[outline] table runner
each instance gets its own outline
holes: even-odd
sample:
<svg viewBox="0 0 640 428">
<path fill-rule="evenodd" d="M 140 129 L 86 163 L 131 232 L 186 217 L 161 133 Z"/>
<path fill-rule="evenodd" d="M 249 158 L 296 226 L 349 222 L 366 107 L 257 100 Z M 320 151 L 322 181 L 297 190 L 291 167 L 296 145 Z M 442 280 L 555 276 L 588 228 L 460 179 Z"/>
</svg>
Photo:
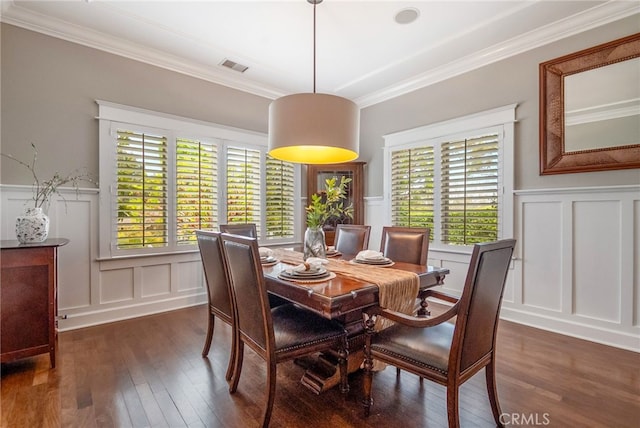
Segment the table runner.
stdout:
<svg viewBox="0 0 640 428">
<path fill-rule="evenodd" d="M 347 277 L 377 285 L 379 289 L 379 305 L 388 309 L 411 315 L 415 309 L 415 303 L 419 290 L 419 279 L 417 274 L 390 267 L 377 267 L 373 265 L 356 265 L 344 260 L 327 259 L 327 269 Z M 285 263 L 297 265 L 303 262 L 303 254 L 292 250 L 274 249 L 274 256 Z M 378 317 L 375 328 L 379 331 L 392 325 L 393 321 Z"/>
</svg>

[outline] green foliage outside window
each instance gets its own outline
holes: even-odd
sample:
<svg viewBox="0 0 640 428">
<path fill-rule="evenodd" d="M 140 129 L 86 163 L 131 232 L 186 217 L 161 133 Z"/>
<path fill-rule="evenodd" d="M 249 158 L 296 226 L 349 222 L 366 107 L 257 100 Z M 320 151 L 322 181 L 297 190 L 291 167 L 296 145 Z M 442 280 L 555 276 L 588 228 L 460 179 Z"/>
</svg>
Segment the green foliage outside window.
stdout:
<svg viewBox="0 0 640 428">
<path fill-rule="evenodd" d="M 124 131 L 118 131 L 117 156 L 117 244 L 118 248 L 133 248 L 166 246 L 168 242 L 167 219 L 167 165 L 166 138 L 161 136 L 148 135 Z"/>
</svg>

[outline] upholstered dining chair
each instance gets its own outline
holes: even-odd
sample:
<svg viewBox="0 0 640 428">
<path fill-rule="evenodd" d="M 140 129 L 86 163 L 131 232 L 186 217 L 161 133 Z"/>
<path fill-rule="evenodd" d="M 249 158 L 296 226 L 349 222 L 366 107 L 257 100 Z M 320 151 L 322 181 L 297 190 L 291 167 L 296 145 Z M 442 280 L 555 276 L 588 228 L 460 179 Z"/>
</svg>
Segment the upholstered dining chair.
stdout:
<svg viewBox="0 0 640 428">
<path fill-rule="evenodd" d="M 197 230 L 196 234 L 204 271 L 208 297 L 208 328 L 204 346 L 202 352 L 202 356 L 205 357 L 209 354 L 213 336 L 216 317 L 233 327 L 231 292 L 224 259 L 222 253 L 222 246 L 220 238 L 221 232 Z M 233 371 L 235 345 L 232 338 L 231 352 L 226 375 L 227 380 L 231 379 Z"/>
<path fill-rule="evenodd" d="M 336 250 L 344 254 L 356 254 L 359 252 L 368 248 L 371 225 L 337 224 L 336 228 L 334 244 Z"/>
<path fill-rule="evenodd" d="M 221 232 L 254 238 L 257 238 L 257 231 L 256 224 L 252 223 L 232 223 L 230 224 L 223 224 L 219 226 Z M 275 295 L 271 293 L 269 293 L 270 306 L 273 307 L 288 303 L 290 303 L 285 299 Z"/>
<path fill-rule="evenodd" d="M 219 228 L 221 232 L 226 233 L 244 236 L 255 238 L 257 238 L 257 228 L 255 223 L 231 223 L 227 224 L 220 224 Z"/>
<path fill-rule="evenodd" d="M 454 304 L 442 314 L 431 318 L 413 317 L 378 307 L 367 311 L 369 316 L 365 322 L 365 374 L 363 383 L 365 416 L 369 414 L 372 401 L 373 359 L 395 366 L 440 384 L 446 386 L 448 424 L 450 428 L 459 426 L 458 394 L 460 385 L 484 367 L 489 400 L 496 424 L 502 428 L 495 376 L 495 349 L 498 320 L 505 283 L 515 243 L 512 239 L 474 245 L 471 259 L 462 293 L 459 299 L 434 290 L 430 295 Z M 379 316 L 395 321 L 394 325 L 378 333 L 374 332 L 374 321 Z M 455 323 L 450 322 L 455 316 Z"/>
<path fill-rule="evenodd" d="M 430 228 L 383 226 L 382 233 L 380 251 L 384 256 L 389 258 L 394 261 L 423 265 L 426 265 L 428 252 Z"/>
<path fill-rule="evenodd" d="M 236 345 L 234 371 L 230 386 L 230 392 L 234 393 L 237 389 L 241 373 L 245 344 L 267 363 L 267 396 L 264 410 L 262 426 L 267 428 L 271 417 L 275 395 L 277 364 L 310 354 L 331 349 L 336 350 L 339 356 L 340 388 L 343 393 L 348 392 L 347 373 L 347 362 L 348 350 L 347 333 L 340 323 L 327 319 L 293 304 L 282 305 L 272 309 L 269 306 L 265 281 L 259 259 L 257 239 L 222 233 L 223 254 L 226 261 L 231 285 L 233 305 L 236 316 Z"/>
</svg>

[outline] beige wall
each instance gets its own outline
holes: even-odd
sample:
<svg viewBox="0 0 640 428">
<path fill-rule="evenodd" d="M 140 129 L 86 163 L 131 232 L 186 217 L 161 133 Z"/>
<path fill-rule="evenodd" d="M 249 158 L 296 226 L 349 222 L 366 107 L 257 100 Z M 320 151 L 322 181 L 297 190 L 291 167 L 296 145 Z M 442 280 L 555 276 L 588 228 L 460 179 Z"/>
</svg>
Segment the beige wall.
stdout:
<svg viewBox="0 0 640 428">
<path fill-rule="evenodd" d="M 41 176 L 48 177 L 56 170 L 65 173 L 79 167 L 86 167 L 98 177 L 98 128 L 96 99 L 104 100 L 260 132 L 267 132 L 268 107 L 270 100 L 160 68 L 54 38 L 6 24 L 1 24 L 2 88 L 1 97 L 1 151 L 26 160 L 31 159 L 30 142 L 38 147 Z M 32 180 L 25 169 L 3 158 L 0 180 L 2 184 L 30 184 Z"/>
<path fill-rule="evenodd" d="M 383 135 L 454 118 L 518 102 L 516 131 L 515 164 L 515 189 L 554 188 L 630 184 L 640 184 L 640 169 L 545 176 L 539 176 L 538 63 L 635 33 L 640 32 L 640 17 L 636 16 L 530 51 L 397 98 L 363 109 L 361 116 L 361 143 L 360 159 L 368 162 L 368 171 L 383 171 Z M 382 196 L 383 176 L 378 173 L 368 173 L 365 191 L 366 196 Z"/>
<path fill-rule="evenodd" d="M 29 143 L 34 142 L 39 147 L 42 176 L 49 176 L 55 169 L 65 172 L 77 167 L 87 167 L 98 175 L 97 108 L 94 99 L 100 99 L 266 133 L 269 100 L 159 68 L 2 23 L 1 42 L 2 79 L 1 106 L 1 151 L 26 159 L 30 158 Z M 383 135 L 518 102 L 516 133 L 516 189 L 635 184 L 640 181 L 638 169 L 616 171 L 545 176 L 538 175 L 538 63 L 640 31 L 640 18 L 634 16 L 531 51 L 364 109 L 361 118 L 361 160 L 367 162 L 367 171 L 382 171 L 383 155 Z M 3 158 L 0 182 L 6 184 L 24 184 L 32 182 L 25 170 Z M 382 196 L 382 173 L 366 174 L 365 196 Z"/>
</svg>

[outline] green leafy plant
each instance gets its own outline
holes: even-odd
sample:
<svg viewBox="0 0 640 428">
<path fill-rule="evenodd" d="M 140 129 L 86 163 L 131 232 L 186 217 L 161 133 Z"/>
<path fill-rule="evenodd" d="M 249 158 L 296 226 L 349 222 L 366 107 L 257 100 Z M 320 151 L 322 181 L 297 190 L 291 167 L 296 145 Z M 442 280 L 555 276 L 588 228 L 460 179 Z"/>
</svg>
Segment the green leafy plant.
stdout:
<svg viewBox="0 0 640 428">
<path fill-rule="evenodd" d="M 37 150 L 35 144 L 31 143 L 33 151 L 33 156 L 30 163 L 22 161 L 9 154 L 0 153 L 2 156 L 12 160 L 27 168 L 31 173 L 34 179 L 32 187 L 33 193 L 32 199 L 34 208 L 42 208 L 47 211 L 51 198 L 55 194 L 66 202 L 66 200 L 59 190 L 63 186 L 73 187 L 78 192 L 80 182 L 96 183 L 91 175 L 84 171 L 77 169 L 66 175 L 63 175 L 56 171 L 52 177 L 46 180 L 40 179 L 36 170 L 37 158 Z"/>
<path fill-rule="evenodd" d="M 307 226 L 311 228 L 321 227 L 330 219 L 334 217 L 344 217 L 353 218 L 353 207 L 350 203 L 346 208 L 344 205 L 346 197 L 346 188 L 351 179 L 342 176 L 338 185 L 337 178 L 326 179 L 325 190 L 311 195 L 311 203 L 305 208 L 307 215 Z"/>
</svg>

